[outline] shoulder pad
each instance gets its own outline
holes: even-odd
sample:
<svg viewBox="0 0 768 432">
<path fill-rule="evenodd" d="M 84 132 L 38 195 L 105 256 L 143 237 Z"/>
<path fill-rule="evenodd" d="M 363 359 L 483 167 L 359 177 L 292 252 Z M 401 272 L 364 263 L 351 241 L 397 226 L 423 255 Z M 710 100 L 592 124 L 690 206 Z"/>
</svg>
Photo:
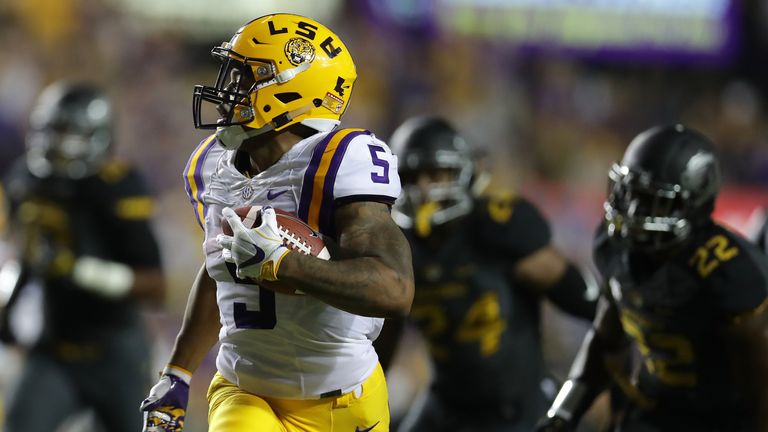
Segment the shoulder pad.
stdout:
<svg viewBox="0 0 768 432">
<path fill-rule="evenodd" d="M 489 246 L 495 255 L 500 253 L 513 259 L 518 259 L 524 257 L 549 244 L 551 237 L 549 225 L 537 208 L 525 198 L 515 195 L 508 195 L 504 197 L 479 199 L 475 204 L 478 209 L 475 220 L 479 234 L 480 245 Z"/>
<path fill-rule="evenodd" d="M 480 201 L 485 203 L 484 209 L 492 221 L 501 224 L 507 223 L 512 217 L 512 216 L 516 202 L 519 197 L 520 196 L 511 191 L 499 191 L 492 194 Z"/>
<path fill-rule="evenodd" d="M 686 257 L 688 267 L 708 285 L 716 297 L 716 302 L 721 305 L 726 313 L 733 314 L 739 314 L 759 306 L 768 298 L 768 259 L 752 244 L 740 236 L 724 228 L 718 226 L 711 230 L 696 243 L 692 252 Z"/>
</svg>

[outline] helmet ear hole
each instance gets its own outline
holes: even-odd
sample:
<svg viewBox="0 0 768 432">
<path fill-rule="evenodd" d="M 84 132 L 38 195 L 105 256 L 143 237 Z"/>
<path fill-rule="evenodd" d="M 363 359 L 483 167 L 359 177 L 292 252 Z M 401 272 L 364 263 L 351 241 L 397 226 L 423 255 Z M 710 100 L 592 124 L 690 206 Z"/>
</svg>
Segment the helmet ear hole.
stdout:
<svg viewBox="0 0 768 432">
<path fill-rule="evenodd" d="M 283 93 L 275 94 L 275 98 L 279 100 L 281 103 L 286 104 L 296 100 L 298 100 L 302 98 L 301 94 L 300 94 L 296 92 L 285 92 Z"/>
</svg>

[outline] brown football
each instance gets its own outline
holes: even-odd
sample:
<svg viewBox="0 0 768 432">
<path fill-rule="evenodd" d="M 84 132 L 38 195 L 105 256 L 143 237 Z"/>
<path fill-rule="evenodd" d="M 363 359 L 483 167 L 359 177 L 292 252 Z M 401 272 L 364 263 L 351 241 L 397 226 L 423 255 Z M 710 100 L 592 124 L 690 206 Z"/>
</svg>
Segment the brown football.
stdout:
<svg viewBox="0 0 768 432">
<path fill-rule="evenodd" d="M 304 222 L 295 214 L 275 208 L 276 218 L 279 232 L 285 246 L 294 251 L 326 260 L 330 259 L 330 254 L 321 235 Z M 253 228 L 261 224 L 261 206 L 253 206 L 251 207 L 244 207 L 233 209 L 239 217 L 247 228 Z M 302 292 L 294 289 L 279 281 L 273 282 L 260 282 L 260 284 L 272 290 L 287 294 L 303 294 Z M 226 219 L 222 219 L 222 232 L 227 235 L 233 235 L 233 231 Z"/>
</svg>

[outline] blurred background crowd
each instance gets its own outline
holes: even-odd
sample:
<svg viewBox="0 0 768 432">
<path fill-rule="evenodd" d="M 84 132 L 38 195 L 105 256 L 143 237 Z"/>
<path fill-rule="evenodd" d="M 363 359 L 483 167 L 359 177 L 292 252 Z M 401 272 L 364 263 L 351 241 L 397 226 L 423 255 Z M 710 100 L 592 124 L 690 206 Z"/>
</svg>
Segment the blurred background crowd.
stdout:
<svg viewBox="0 0 768 432">
<path fill-rule="evenodd" d="M 229 38 L 234 30 L 254 17 L 277 11 L 307 15 L 335 29 L 352 51 L 359 77 L 344 125 L 367 128 L 386 141 L 395 127 L 408 116 L 426 113 L 442 114 L 456 125 L 476 152 L 479 164 L 492 174 L 489 188 L 522 194 L 540 207 L 552 223 L 556 241 L 576 262 L 590 266 L 590 237 L 601 216 L 607 170 L 633 135 L 656 123 L 682 122 L 702 131 L 719 146 L 726 185 L 717 208 L 717 218 L 748 234 L 768 196 L 768 3 L 760 0 L 342 0 L 248 1 L 158 0 L 2 0 L 0 10 L 0 174 L 24 151 L 24 137 L 31 106 L 42 87 L 58 79 L 87 80 L 104 86 L 115 101 L 117 112 L 116 153 L 136 164 L 149 181 L 158 201 L 153 225 L 159 237 L 169 289 L 168 301 L 147 314 L 156 344 L 149 350 L 155 371 L 160 369 L 180 323 L 190 284 L 202 260 L 202 236 L 184 192 L 181 174 L 190 153 L 206 133 L 192 127 L 191 108 L 192 85 L 213 82 L 218 65 L 209 55 L 211 48 Z M 415 338 L 399 354 L 397 367 L 390 377 L 393 418 L 401 414 L 430 375 L 421 344 Z M 585 328 L 550 310 L 545 325 L 545 347 L 554 375 L 562 380 Z M 209 361 L 195 376 L 187 431 L 205 430 L 204 391 L 215 366 Z M 8 391 L 21 357 L 6 349 L 0 356 L 0 391 Z M 24 314 L 24 329 L 34 337 L 34 314 Z"/>
</svg>

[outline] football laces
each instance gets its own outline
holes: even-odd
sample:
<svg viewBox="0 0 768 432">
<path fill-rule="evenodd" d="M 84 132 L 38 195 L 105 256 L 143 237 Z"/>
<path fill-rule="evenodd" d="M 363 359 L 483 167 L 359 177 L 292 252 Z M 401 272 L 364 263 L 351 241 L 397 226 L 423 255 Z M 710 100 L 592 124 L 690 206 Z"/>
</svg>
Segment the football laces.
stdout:
<svg viewBox="0 0 768 432">
<path fill-rule="evenodd" d="M 302 239 L 290 231 L 279 226 L 278 227 L 278 231 L 284 241 L 293 248 L 301 252 L 306 255 L 311 255 L 312 247 L 307 243 L 301 240 Z"/>
</svg>

